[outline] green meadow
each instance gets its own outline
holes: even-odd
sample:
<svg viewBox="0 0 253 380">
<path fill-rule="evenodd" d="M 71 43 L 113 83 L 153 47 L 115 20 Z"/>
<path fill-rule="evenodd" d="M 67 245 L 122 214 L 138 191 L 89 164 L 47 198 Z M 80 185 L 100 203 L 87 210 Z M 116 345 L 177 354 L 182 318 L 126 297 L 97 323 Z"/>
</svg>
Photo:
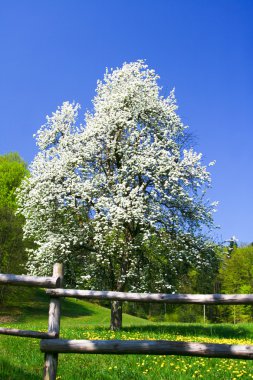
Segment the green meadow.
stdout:
<svg viewBox="0 0 253 380">
<path fill-rule="evenodd" d="M 67 380 L 94 379 L 137 379 L 228 379 L 248 379 L 253 378 L 253 365 L 251 361 L 224 359 L 197 358 L 174 356 L 131 355 L 102 355 L 60 354 L 59 358 L 57 379 Z M 195 341 L 220 343 L 253 344 L 253 328 L 251 324 L 239 324 L 235 325 L 225 324 L 193 324 L 157 323 L 125 314 L 123 316 L 123 330 L 119 332 L 113 332 L 109 330 L 110 310 L 97 304 L 65 298 L 62 302 L 61 337 L 69 339 L 162 339 L 182 341 Z M 38 339 L 22 338 L 0 335 L 0 380 L 33 380 L 42 379 L 43 367 L 43 355 L 40 351 Z M 46 331 L 47 327 L 48 299 L 42 291 L 37 291 L 36 301 L 11 304 L 0 312 L 0 326 L 5 327 Z"/>
</svg>

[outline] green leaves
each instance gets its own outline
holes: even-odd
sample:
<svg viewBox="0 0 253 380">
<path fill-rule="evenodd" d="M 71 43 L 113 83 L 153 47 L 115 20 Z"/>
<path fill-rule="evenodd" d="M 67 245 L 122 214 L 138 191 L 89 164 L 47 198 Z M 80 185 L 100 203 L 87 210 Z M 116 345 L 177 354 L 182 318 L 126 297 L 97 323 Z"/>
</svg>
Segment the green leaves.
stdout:
<svg viewBox="0 0 253 380">
<path fill-rule="evenodd" d="M 25 250 L 23 240 L 23 232 L 22 230 L 24 222 L 24 217 L 15 215 L 16 205 L 16 188 L 20 185 L 21 181 L 28 173 L 25 162 L 20 157 L 17 153 L 10 153 L 0 157 L 0 272 L 7 273 L 19 273 L 24 271 L 23 264 L 25 264 L 26 258 Z M 1 292 L 1 297 L 0 302 L 4 300 L 4 299 L 7 294 L 4 287 Z"/>
<path fill-rule="evenodd" d="M 0 207 L 7 207 L 13 210 L 17 209 L 16 208 L 16 192 L 15 194 L 17 188 L 20 184 L 25 175 L 28 175 L 28 171 L 25 163 L 20 157 L 17 153 L 10 153 L 0 157 Z"/>
</svg>

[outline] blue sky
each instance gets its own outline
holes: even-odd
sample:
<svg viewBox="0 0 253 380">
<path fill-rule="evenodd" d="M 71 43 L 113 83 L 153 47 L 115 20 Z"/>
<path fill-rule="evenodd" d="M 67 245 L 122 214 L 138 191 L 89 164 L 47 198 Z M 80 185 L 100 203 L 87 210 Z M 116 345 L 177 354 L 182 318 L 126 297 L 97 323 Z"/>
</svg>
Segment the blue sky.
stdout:
<svg viewBox="0 0 253 380">
<path fill-rule="evenodd" d="M 215 159 L 217 163 L 212 169 L 213 187 L 209 194 L 209 198 L 220 202 L 214 221 L 222 227 L 216 233 L 217 239 L 224 240 L 234 235 L 242 242 L 253 242 L 252 218 L 253 214 L 253 36 L 253 0 L 247 0 L 70 0 L 0 1 L 0 108 L 0 155 L 15 150 L 29 163 L 37 152 L 33 135 L 45 120 L 45 115 L 50 114 L 65 100 L 75 100 L 81 103 L 83 113 L 91 107 L 91 100 L 94 96 L 97 78 L 102 78 L 106 67 L 120 67 L 123 62 L 144 59 L 160 76 L 165 95 L 175 86 L 179 108 L 178 113 L 196 137 L 196 150 L 202 152 L 206 163 Z"/>
</svg>

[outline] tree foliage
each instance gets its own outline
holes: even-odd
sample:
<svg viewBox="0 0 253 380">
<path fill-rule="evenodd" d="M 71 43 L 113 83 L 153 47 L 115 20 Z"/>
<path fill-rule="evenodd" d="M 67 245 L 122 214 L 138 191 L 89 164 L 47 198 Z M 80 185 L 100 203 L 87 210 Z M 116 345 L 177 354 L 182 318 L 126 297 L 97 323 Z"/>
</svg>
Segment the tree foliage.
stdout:
<svg viewBox="0 0 253 380">
<path fill-rule="evenodd" d="M 197 266 L 208 266 L 210 262 L 208 255 L 204 255 L 207 244 L 203 238 L 202 226 L 212 226 L 212 213 L 215 206 L 206 200 L 205 193 L 210 184 L 210 174 L 201 161 L 201 155 L 186 145 L 187 131 L 176 112 L 177 108 L 173 90 L 167 98 L 160 95 L 160 88 L 157 83 L 159 77 L 140 60 L 105 74 L 103 81 L 98 81 L 97 92 L 93 102 L 94 110 L 85 114 L 85 125 L 77 125 L 79 104 L 64 102 L 38 131 L 36 136 L 39 151 L 31 166 L 31 176 L 23 182 L 19 192 L 20 212 L 26 217 L 25 235 L 36 239 L 36 247 L 29 252 L 29 270 L 33 273 L 46 273 L 51 270 L 52 263 L 59 260 L 65 262 L 68 278 L 78 277 L 86 286 L 118 290 L 172 290 L 172 277 L 177 274 L 177 267 L 183 262 L 193 263 Z"/>
<path fill-rule="evenodd" d="M 13 210 L 17 209 L 16 208 L 16 196 L 15 192 L 17 188 L 20 185 L 21 181 L 27 173 L 26 165 L 25 163 L 18 154 L 19 153 L 9 153 L 5 155 L 0 156 L 0 207 L 2 208 L 7 207 Z"/>
<path fill-rule="evenodd" d="M 225 258 L 220 272 L 220 276 L 222 281 L 222 291 L 225 293 L 231 293 L 229 294 L 238 293 L 253 293 L 253 246 L 246 246 L 233 249 L 232 255 Z M 248 287 L 248 291 L 245 291 L 245 287 Z"/>
<path fill-rule="evenodd" d="M 24 271 L 25 257 L 26 259 L 25 249 L 23 241 L 23 233 L 22 229 L 24 220 L 22 216 L 14 215 L 17 207 L 16 202 L 16 195 L 15 193 L 22 180 L 28 173 L 25 162 L 20 157 L 17 153 L 10 153 L 0 157 L 0 272 L 5 273 L 19 273 Z M 0 296 L 2 302 L 6 292 L 4 287 L 2 287 Z"/>
<path fill-rule="evenodd" d="M 222 293 L 235 294 L 253 294 L 253 248 L 252 244 L 247 246 L 241 247 L 234 246 L 232 252 L 229 246 L 227 255 L 225 256 L 220 269 L 219 280 L 221 283 L 221 289 Z M 223 315 L 220 315 L 230 321 L 239 322 L 252 321 L 253 311 L 252 305 L 241 305 L 243 306 L 229 307 L 223 307 Z"/>
</svg>

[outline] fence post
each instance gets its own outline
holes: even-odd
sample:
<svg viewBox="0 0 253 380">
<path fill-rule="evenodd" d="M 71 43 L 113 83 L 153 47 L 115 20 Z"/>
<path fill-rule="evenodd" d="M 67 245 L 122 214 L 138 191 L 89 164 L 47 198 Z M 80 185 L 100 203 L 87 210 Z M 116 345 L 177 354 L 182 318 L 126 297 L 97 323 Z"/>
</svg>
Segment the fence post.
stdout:
<svg viewBox="0 0 253 380">
<path fill-rule="evenodd" d="M 60 331 L 60 313 L 61 311 L 60 298 L 50 297 L 49 309 L 48 332 L 56 334 L 56 338 L 59 337 Z M 58 359 L 58 353 L 48 354 L 46 352 L 44 362 L 44 375 L 43 380 L 54 380 L 56 379 Z M 55 263 L 53 269 L 53 277 L 60 277 L 61 280 L 58 287 L 63 287 L 63 264 Z"/>
</svg>

